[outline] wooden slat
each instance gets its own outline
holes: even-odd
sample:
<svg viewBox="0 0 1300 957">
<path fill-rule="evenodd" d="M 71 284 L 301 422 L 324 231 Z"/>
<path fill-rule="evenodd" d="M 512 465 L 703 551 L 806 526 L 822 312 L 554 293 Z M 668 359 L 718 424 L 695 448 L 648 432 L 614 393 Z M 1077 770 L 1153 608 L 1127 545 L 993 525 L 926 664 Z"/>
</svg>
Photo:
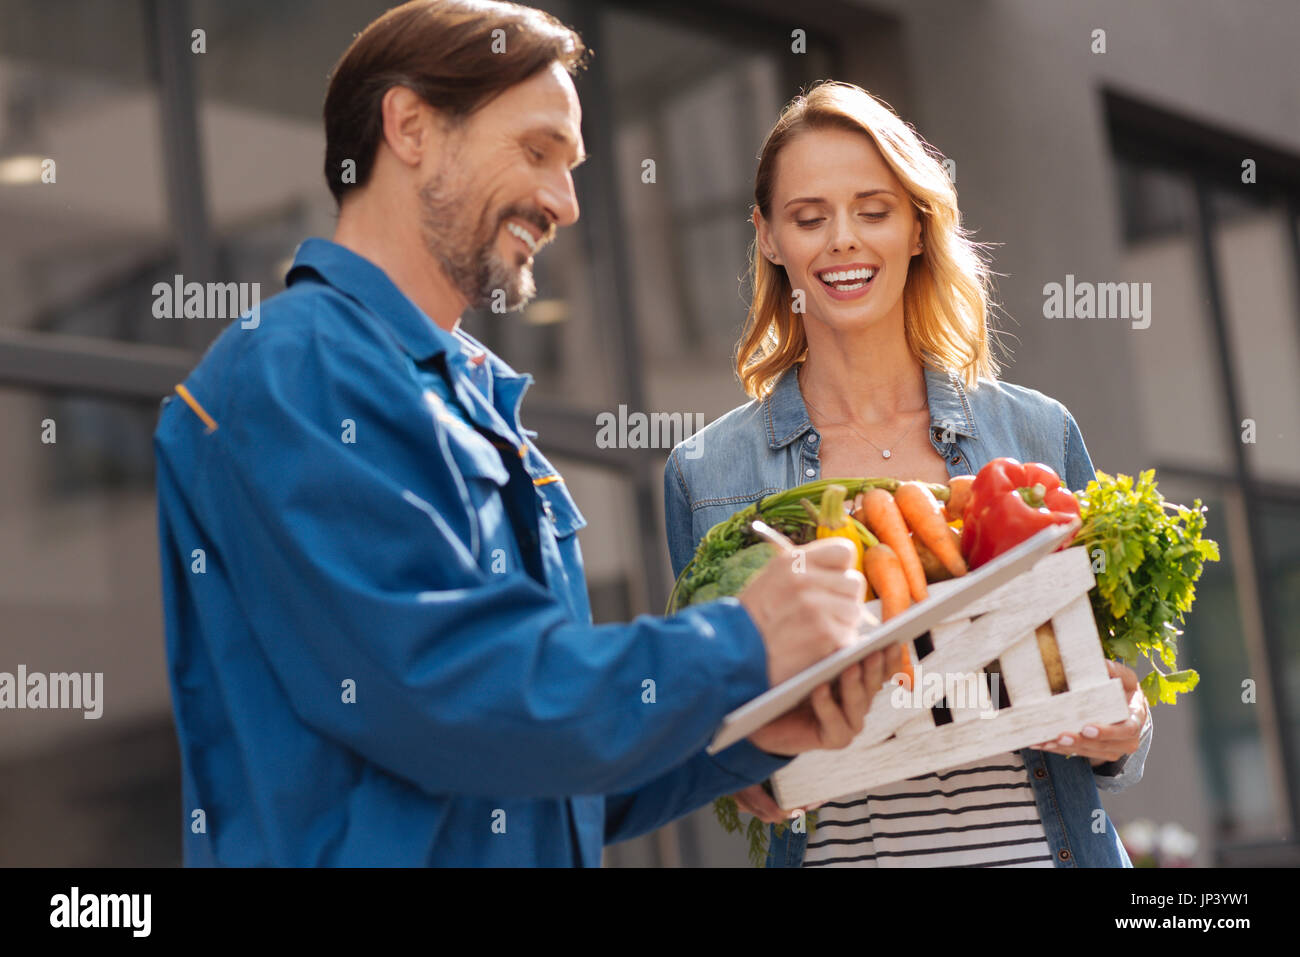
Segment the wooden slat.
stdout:
<svg viewBox="0 0 1300 957">
<path fill-rule="evenodd" d="M 1109 680 L 1092 606 L 1087 594 L 1078 598 L 1052 617 L 1052 624 L 1056 634 L 1057 644 L 1071 690 L 1093 686 Z"/>
<path fill-rule="evenodd" d="M 962 616 L 931 628 L 935 649 L 917 664 L 918 695 L 895 696 L 893 687 L 878 692 L 861 732 L 845 750 L 804 753 L 772 777 L 779 803 L 786 808 L 833 799 L 905 778 L 958 765 L 1040 742 L 1065 727 L 1122 720 L 1128 709 L 1120 681 L 1107 679 L 1087 596 L 1095 580 L 1084 548 L 1075 548 L 1050 555 L 1008 585 L 965 607 Z M 954 721 L 936 728 L 922 697 L 926 673 L 959 675 L 979 671 L 998 659 L 1013 707 L 998 712 L 965 702 L 966 708 L 951 708 Z M 1077 668 L 1082 680 L 1068 692 L 1050 696 L 1034 630 L 1050 619 L 1057 631 L 1070 637 L 1068 667 Z M 1093 627 L 1090 640 L 1084 623 Z M 1103 681 L 1095 682 L 1100 667 Z"/>
<path fill-rule="evenodd" d="M 989 714 L 996 709 L 996 704 L 990 701 L 985 678 L 982 671 L 967 670 L 962 672 L 942 674 L 945 691 L 944 703 L 949 710 L 953 721 L 958 723 L 979 719 L 981 714 Z M 946 623 L 930 630 L 935 649 L 949 648 L 954 641 L 959 641 L 969 625 L 969 621 L 965 621 Z"/>
<path fill-rule="evenodd" d="M 1053 736 L 1063 727 L 1080 727 L 1089 723 L 1111 723 L 1125 719 L 1129 710 L 1121 680 L 1112 678 L 1104 684 L 1056 695 L 1044 701 L 1014 706 L 985 721 L 945 724 L 921 735 L 898 736 L 882 743 L 859 746 L 857 740 L 843 750 L 807 752 L 772 777 L 777 803 L 783 807 L 795 807 L 830 800 L 922 774 L 953 767 L 996 754 L 1030 746 Z"/>
<path fill-rule="evenodd" d="M 934 730 L 935 726 L 933 712 L 928 709 L 916 711 L 916 716 L 902 725 L 896 732 L 896 736 L 910 736 Z"/>
<path fill-rule="evenodd" d="M 1093 580 L 1090 564 L 1050 562 L 1045 560 L 1024 575 L 1018 604 L 994 611 L 989 611 L 973 621 L 954 629 L 952 642 L 941 648 L 937 647 L 920 663 L 925 670 L 939 672 L 981 669 L 1043 620 L 1050 618 L 1089 588 Z M 869 723 L 875 740 L 879 742 L 891 734 L 907 720 L 908 714 L 889 709 Z"/>
<path fill-rule="evenodd" d="M 1004 651 L 1001 656 L 1002 674 L 1013 709 L 1020 703 L 1029 703 L 1044 700 L 1052 695 L 1044 669 L 1035 632 L 1031 631 Z"/>
<path fill-rule="evenodd" d="M 1086 549 L 1080 545 L 1044 556 L 1033 568 L 986 595 L 975 599 L 965 606 L 949 620 L 969 619 L 1006 606 L 1023 604 L 1027 595 L 1033 594 L 1026 589 L 1032 577 L 1065 575 L 1087 581 L 1087 590 L 1093 587 L 1095 580 Z M 930 583 L 927 587 L 931 596 L 941 596 L 958 584 L 961 579 L 950 579 L 945 581 Z M 864 604 L 865 608 L 878 619 L 881 613 L 881 603 L 878 598 Z"/>
</svg>

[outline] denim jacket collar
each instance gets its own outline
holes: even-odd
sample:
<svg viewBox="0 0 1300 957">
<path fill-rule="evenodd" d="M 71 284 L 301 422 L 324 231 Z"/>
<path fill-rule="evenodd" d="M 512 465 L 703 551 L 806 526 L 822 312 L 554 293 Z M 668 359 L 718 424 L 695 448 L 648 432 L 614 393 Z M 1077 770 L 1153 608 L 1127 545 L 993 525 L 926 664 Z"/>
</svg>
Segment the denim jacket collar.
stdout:
<svg viewBox="0 0 1300 957">
<path fill-rule="evenodd" d="M 796 365 L 785 371 L 762 403 L 769 447 L 775 451 L 789 444 L 813 427 L 799 388 Z M 964 387 L 956 373 L 934 369 L 927 365 L 924 369 L 932 431 L 941 432 L 948 430 L 973 439 L 978 438 L 979 434 Z"/>
</svg>

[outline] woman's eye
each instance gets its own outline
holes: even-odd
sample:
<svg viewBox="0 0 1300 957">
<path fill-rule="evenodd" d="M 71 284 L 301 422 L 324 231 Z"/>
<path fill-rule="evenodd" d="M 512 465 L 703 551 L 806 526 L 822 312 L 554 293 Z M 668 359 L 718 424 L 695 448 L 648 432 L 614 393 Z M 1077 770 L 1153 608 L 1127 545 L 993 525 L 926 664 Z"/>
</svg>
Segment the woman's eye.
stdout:
<svg viewBox="0 0 1300 957">
<path fill-rule="evenodd" d="M 540 162 L 544 157 L 542 151 L 534 147 L 528 147 L 528 151 L 533 160 Z"/>
<path fill-rule="evenodd" d="M 795 219 L 796 225 L 807 228 L 822 222 L 824 218 L 821 217 L 801 220 Z M 889 215 L 888 211 L 883 212 L 863 213 L 864 217 L 872 221 L 881 221 Z"/>
</svg>

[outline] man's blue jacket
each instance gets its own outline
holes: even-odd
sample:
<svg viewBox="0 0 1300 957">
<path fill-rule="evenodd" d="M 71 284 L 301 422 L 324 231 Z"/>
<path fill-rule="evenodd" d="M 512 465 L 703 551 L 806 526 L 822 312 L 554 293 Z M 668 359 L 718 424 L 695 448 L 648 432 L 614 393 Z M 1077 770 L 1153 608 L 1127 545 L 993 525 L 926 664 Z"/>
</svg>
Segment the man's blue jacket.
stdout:
<svg viewBox="0 0 1300 957">
<path fill-rule="evenodd" d="M 186 865 L 423 865 L 596 866 L 604 844 L 645 833 L 722 795 L 764 779 L 787 761 L 742 742 L 711 758 L 702 751 L 723 716 L 768 688 L 765 648 L 751 619 L 733 598 L 665 619 L 641 616 L 629 624 L 593 626 L 576 532 L 586 524 L 562 481 L 519 421 L 519 405 L 532 377 L 516 373 L 467 335 L 440 329 L 371 262 L 332 242 L 312 238 L 301 245 L 284 291 L 226 330 L 162 409 L 155 440 L 167 655 L 183 768 L 184 857 Z"/>
</svg>

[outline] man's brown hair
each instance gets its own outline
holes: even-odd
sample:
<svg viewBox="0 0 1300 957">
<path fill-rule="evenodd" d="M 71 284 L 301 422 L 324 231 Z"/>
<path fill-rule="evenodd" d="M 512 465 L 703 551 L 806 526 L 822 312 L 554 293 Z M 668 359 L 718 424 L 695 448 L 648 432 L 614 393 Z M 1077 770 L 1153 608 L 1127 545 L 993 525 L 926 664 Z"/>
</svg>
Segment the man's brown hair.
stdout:
<svg viewBox="0 0 1300 957">
<path fill-rule="evenodd" d="M 367 183 L 383 133 L 381 107 L 386 90 L 396 85 L 405 86 L 458 123 L 507 89 L 526 80 L 558 60 L 572 76 L 584 65 L 587 50 L 578 34 L 546 12 L 512 3 L 489 0 L 412 0 L 381 15 L 354 39 L 333 70 L 323 110 L 326 138 L 325 175 L 332 194 L 340 205 L 346 192 Z M 344 162 L 355 162 L 355 182 L 344 182 Z"/>
</svg>

